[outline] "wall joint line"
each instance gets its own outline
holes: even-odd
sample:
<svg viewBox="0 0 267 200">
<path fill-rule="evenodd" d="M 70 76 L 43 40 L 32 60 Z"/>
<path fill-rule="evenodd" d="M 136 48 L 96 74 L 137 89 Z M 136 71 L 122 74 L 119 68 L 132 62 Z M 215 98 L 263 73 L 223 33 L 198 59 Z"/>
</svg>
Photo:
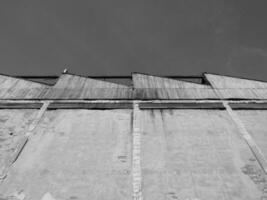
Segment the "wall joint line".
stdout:
<svg viewBox="0 0 267 200">
<path fill-rule="evenodd" d="M 22 151 L 29 139 L 29 138 L 33 133 L 33 132 L 37 126 L 41 119 L 48 107 L 51 102 L 52 101 L 44 101 L 42 106 L 38 112 L 37 115 L 33 121 L 29 126 L 28 129 L 24 135 L 20 137 L 15 145 L 15 151 L 9 156 L 5 159 L 4 164 L 0 169 L 0 180 L 4 179 L 7 175 L 8 170 L 11 165 L 16 161 Z"/>
<path fill-rule="evenodd" d="M 238 116 L 232 109 L 229 105 L 228 102 L 224 101 L 223 104 L 231 118 L 233 120 L 239 131 L 242 135 L 243 138 L 246 142 L 263 170 L 266 175 L 267 173 L 267 161 L 264 155 L 261 150 L 256 143 L 247 130 L 245 126 Z"/>
<path fill-rule="evenodd" d="M 133 105 L 133 131 L 132 135 L 133 139 L 132 156 L 132 176 L 133 196 L 133 200 L 141 200 L 143 199 L 142 192 L 142 183 L 141 164 L 141 120 L 140 115 L 139 104 L 136 102 L 134 102 Z"/>
</svg>

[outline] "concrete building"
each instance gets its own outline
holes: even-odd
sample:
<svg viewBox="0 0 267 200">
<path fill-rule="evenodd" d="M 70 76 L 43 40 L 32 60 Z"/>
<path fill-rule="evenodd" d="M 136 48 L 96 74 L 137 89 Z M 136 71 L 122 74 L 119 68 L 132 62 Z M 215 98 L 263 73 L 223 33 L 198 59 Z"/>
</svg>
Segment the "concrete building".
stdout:
<svg viewBox="0 0 267 200">
<path fill-rule="evenodd" d="M 0 199 L 39 200 L 86 200 L 90 199 L 113 200 L 170 200 L 258 200 L 267 199 L 267 131 L 267 82 L 204 73 L 202 77 L 162 77 L 133 73 L 131 77 L 101 77 L 89 78 L 65 73 L 58 77 L 12 77 L 0 74 Z"/>
</svg>

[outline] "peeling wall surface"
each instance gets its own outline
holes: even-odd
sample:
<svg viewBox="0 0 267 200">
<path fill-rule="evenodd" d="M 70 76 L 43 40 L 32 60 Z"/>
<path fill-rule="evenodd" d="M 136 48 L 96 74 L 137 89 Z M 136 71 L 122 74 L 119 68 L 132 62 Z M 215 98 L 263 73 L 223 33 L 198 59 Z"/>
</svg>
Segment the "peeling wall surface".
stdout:
<svg viewBox="0 0 267 200">
<path fill-rule="evenodd" d="M 0 74 L 0 200 L 86 200 L 90 199 L 113 200 L 262 200 L 267 200 L 267 99 L 267 86 L 266 82 L 209 74 L 204 74 L 202 83 L 194 83 L 184 80 L 172 79 L 134 73 L 132 83 L 127 86 L 70 74 L 62 74 L 53 86 L 7 76 Z"/>
</svg>

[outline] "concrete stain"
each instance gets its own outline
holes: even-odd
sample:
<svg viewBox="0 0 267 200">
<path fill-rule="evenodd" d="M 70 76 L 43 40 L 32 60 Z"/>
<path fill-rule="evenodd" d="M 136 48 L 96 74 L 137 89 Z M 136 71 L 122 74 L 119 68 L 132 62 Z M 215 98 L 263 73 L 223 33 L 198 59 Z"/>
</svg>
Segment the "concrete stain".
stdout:
<svg viewBox="0 0 267 200">
<path fill-rule="evenodd" d="M 168 109 L 164 111 L 166 112 L 170 115 L 172 115 L 170 116 L 174 115 L 174 110 L 172 109 Z"/>
<path fill-rule="evenodd" d="M 44 174 L 44 176 L 50 173 L 51 172 L 47 169 L 43 169 L 45 170 L 42 170 L 40 174 L 43 176 Z"/>
<path fill-rule="evenodd" d="M 72 196 L 68 199 L 73 200 L 80 199 L 76 196 Z"/>
<path fill-rule="evenodd" d="M 176 193 L 174 192 L 170 192 L 166 193 L 166 198 L 169 199 L 178 199 L 178 197 Z"/>
<path fill-rule="evenodd" d="M 5 142 L 7 139 L 8 138 L 0 138 L 0 142 Z"/>
<path fill-rule="evenodd" d="M 153 109 L 149 112 L 150 114 L 151 119 L 155 119 L 156 115 L 154 110 Z"/>
<path fill-rule="evenodd" d="M 127 156 L 118 156 L 118 160 L 120 160 L 120 162 L 127 162 Z"/>
<path fill-rule="evenodd" d="M 61 136 L 65 136 L 65 133 L 63 132 L 59 132 L 60 137 Z"/>
<path fill-rule="evenodd" d="M 163 124 L 165 120 L 164 119 L 164 110 L 162 109 L 158 110 L 160 111 L 160 115 L 162 122 Z"/>
<path fill-rule="evenodd" d="M 252 157 L 248 160 L 251 161 L 243 167 L 241 168 L 242 172 L 248 176 L 254 183 L 257 187 L 257 188 L 261 190 L 262 192 L 261 200 L 267 200 L 267 178 L 262 169 L 258 168 L 257 166 L 256 159 Z"/>
<path fill-rule="evenodd" d="M 0 118 L 0 123 L 5 123 L 8 119 L 9 118 Z"/>
</svg>

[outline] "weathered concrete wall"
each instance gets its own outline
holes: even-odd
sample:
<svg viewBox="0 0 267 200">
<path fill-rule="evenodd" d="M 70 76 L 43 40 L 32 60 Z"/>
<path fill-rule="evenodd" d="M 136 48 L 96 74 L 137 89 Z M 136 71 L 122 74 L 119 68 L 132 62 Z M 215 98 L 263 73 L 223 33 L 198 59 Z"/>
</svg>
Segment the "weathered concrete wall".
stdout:
<svg viewBox="0 0 267 200">
<path fill-rule="evenodd" d="M 267 199 L 267 188 L 266 177 L 260 165 L 234 122 L 225 110 L 185 109 L 156 109 L 138 110 L 138 114 L 133 117 L 131 109 L 96 110 L 78 109 L 47 110 L 18 159 L 11 167 L 7 176 L 1 184 L 0 194 L 6 197 L 21 192 L 25 195 L 27 200 L 40 200 L 44 194 L 48 192 L 57 200 L 118 199 L 133 199 L 135 181 L 141 180 L 141 193 L 144 200 L 160 200 L 167 199 L 190 200 L 258 200 Z M 4 129 L 1 133 L 8 133 L 12 131 L 17 134 L 24 134 L 37 114 L 36 110 L 1 110 L 0 117 Z M 233 111 L 237 113 L 249 132 L 266 155 L 265 136 L 266 125 L 265 120 L 267 116 L 266 111 Z M 140 178 L 135 176 L 133 172 L 135 159 L 132 155 L 134 151 L 133 145 L 136 140 L 141 141 L 141 147 L 136 147 L 135 151 L 142 152 L 136 156 L 141 160 L 141 166 Z M 135 132 L 131 124 L 136 120 Z M 139 195 L 137 199 L 142 199 Z"/>
<path fill-rule="evenodd" d="M 140 99 L 217 99 L 219 98 L 214 91 L 210 85 L 198 84 L 196 83 L 179 80 L 148 75 L 141 74 L 137 73 L 132 74 L 133 80 L 133 84 L 135 91 L 135 98 Z"/>
<path fill-rule="evenodd" d="M 266 158 L 267 156 L 267 111 L 265 110 L 241 110 L 239 111 L 235 111 L 237 112 L 239 117 L 245 126 L 248 131 L 255 141 L 262 151 Z"/>
<path fill-rule="evenodd" d="M 14 152 L 15 145 L 20 136 L 24 135 L 30 125 L 33 121 L 35 116 L 36 116 L 38 110 L 31 109 L 31 110 L 22 109 L 18 110 L 11 109 L 4 109 L 0 110 L 0 169 L 0 175 L 1 174 L 6 161 L 7 161 L 7 157 Z"/>
<path fill-rule="evenodd" d="M 10 172 L 0 189 L 1 193 L 7 196 L 22 190 L 28 199 L 33 200 L 38 200 L 47 192 L 51 193 L 55 199 L 113 199 L 131 199 L 132 186 L 131 183 L 131 110 L 57 110 L 53 111 L 47 111 L 42 122 L 41 122 L 17 161 L 10 170 Z"/>
<path fill-rule="evenodd" d="M 264 178 L 262 173 L 253 175 L 258 175 L 258 179 L 246 173 L 250 170 L 261 171 L 260 167 L 256 161 L 249 148 L 240 135 L 234 124 L 225 111 L 211 110 L 148 110 L 143 112 L 144 123 L 142 139 L 142 153 L 141 158 L 143 181 L 143 191 L 144 199 L 148 200 L 163 199 L 178 199 L 223 200 L 227 199 L 240 200 L 251 200 L 260 199 L 264 194 L 264 185 L 258 182 L 259 178 Z"/>
</svg>

